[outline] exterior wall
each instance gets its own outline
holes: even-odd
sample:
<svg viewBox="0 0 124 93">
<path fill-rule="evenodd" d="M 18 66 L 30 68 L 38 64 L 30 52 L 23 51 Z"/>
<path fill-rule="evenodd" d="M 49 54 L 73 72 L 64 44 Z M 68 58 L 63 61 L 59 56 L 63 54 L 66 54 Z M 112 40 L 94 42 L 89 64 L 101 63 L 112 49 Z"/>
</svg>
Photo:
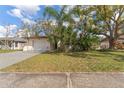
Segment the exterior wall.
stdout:
<svg viewBox="0 0 124 93">
<path fill-rule="evenodd" d="M 124 40 L 120 39 L 121 40 L 117 40 L 119 41 L 117 42 L 124 43 Z"/>
<path fill-rule="evenodd" d="M 109 41 L 107 40 L 105 40 L 100 43 L 100 47 L 101 49 L 108 48 L 109 48 Z M 117 40 L 118 43 L 123 44 L 124 44 L 124 35 L 123 35 L 119 36 L 119 38 Z"/>
<path fill-rule="evenodd" d="M 32 51 L 30 50 L 37 51 L 43 51 L 43 52 L 51 49 L 49 41 L 47 41 L 47 38 L 42 38 L 38 39 L 29 39 L 29 40 L 23 49 L 23 51 Z"/>
<path fill-rule="evenodd" d="M 102 43 L 101 41 L 100 48 L 101 49 L 105 49 L 109 48 L 109 42 L 107 41 L 103 41 Z"/>
<path fill-rule="evenodd" d="M 24 49 L 23 48 L 25 44 L 24 43 L 20 43 L 18 42 L 16 47 L 15 41 L 13 47 L 11 47 L 11 49 L 18 50 Z"/>
<path fill-rule="evenodd" d="M 109 48 L 109 42 L 107 41 L 103 41 L 102 43 L 101 41 L 100 47 L 101 49 L 105 49 Z M 123 39 L 118 39 L 117 42 L 121 43 L 119 44 L 124 44 L 124 40 Z"/>
<path fill-rule="evenodd" d="M 24 44 L 26 45 L 23 47 L 23 51 L 26 51 L 33 50 L 32 41 L 31 39 L 26 41 L 28 42 Z"/>
</svg>

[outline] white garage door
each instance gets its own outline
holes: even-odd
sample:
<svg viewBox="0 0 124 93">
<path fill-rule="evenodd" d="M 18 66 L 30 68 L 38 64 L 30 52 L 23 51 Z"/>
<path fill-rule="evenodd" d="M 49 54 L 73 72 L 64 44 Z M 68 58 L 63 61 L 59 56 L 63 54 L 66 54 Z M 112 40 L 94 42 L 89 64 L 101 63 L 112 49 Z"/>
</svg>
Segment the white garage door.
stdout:
<svg viewBox="0 0 124 93">
<path fill-rule="evenodd" d="M 34 50 L 38 50 L 43 51 L 50 50 L 50 43 L 45 39 L 36 39 L 38 40 L 33 40 L 33 44 L 32 42 Z"/>
</svg>

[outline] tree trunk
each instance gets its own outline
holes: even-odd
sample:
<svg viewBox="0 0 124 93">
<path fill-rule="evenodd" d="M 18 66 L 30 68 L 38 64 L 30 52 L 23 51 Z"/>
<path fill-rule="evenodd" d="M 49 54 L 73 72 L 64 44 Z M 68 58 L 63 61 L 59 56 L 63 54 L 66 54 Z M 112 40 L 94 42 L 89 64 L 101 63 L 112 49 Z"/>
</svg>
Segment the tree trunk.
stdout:
<svg viewBox="0 0 124 93">
<path fill-rule="evenodd" d="M 56 51 L 58 47 L 56 37 L 54 37 L 54 48 Z"/>
<path fill-rule="evenodd" d="M 56 51 L 57 47 L 57 42 L 55 42 L 54 48 Z"/>
<path fill-rule="evenodd" d="M 117 35 L 118 27 L 118 25 L 116 25 L 116 27 L 114 31 L 112 29 L 110 32 L 109 45 L 109 49 L 115 49 L 116 41 L 117 41 L 117 37 L 118 33 Z"/>
<path fill-rule="evenodd" d="M 112 38 L 110 38 L 109 41 L 109 49 L 114 49 L 115 45 L 115 40 Z"/>
<path fill-rule="evenodd" d="M 113 32 L 115 31 L 111 30 L 111 26 L 109 29 L 110 34 L 109 41 L 109 49 L 114 49 L 114 41 L 113 34 L 114 36 Z"/>
</svg>

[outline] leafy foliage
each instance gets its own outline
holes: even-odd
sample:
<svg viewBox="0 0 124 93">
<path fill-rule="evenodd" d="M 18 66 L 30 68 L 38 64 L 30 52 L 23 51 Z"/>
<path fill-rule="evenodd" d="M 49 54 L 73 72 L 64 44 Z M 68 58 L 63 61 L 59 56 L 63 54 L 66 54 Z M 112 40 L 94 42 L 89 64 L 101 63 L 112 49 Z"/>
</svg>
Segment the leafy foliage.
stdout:
<svg viewBox="0 0 124 93">
<path fill-rule="evenodd" d="M 47 36 L 54 50 L 65 51 L 76 51 L 89 50 L 96 47 L 93 47 L 99 43 L 99 39 L 98 37 L 99 35 L 103 35 L 108 39 L 109 43 L 109 47 L 110 49 L 114 49 L 116 47 L 115 43 L 119 37 L 120 35 L 124 34 L 123 25 L 124 27 L 124 7 L 120 5 L 118 6 L 109 6 L 105 5 L 99 6 L 100 5 L 94 6 L 82 6 L 76 5 L 78 6 L 74 6 L 70 9 L 69 7 L 71 6 L 60 6 L 62 7 L 58 10 L 53 7 L 48 6 L 48 7 L 45 8 L 44 16 L 44 20 L 42 22 L 41 20 L 37 22 L 35 26 L 28 27 L 26 28 L 26 32 L 30 31 L 35 32 L 35 35 L 37 35 L 41 32 L 43 31 Z M 28 29 L 31 28 L 33 29 Z"/>
</svg>

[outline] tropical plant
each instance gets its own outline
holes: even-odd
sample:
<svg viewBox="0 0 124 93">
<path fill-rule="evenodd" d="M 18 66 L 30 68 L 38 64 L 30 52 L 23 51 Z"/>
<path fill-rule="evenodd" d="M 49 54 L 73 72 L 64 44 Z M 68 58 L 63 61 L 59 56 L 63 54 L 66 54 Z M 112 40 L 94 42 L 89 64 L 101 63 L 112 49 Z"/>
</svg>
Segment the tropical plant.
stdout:
<svg viewBox="0 0 124 93">
<path fill-rule="evenodd" d="M 75 6 L 72 11 L 72 13 L 73 13 L 75 17 L 79 19 L 80 20 L 76 22 L 75 30 L 76 28 L 78 32 L 79 30 L 79 38 L 76 39 L 78 39 L 77 43 L 77 47 L 76 48 L 80 50 L 87 50 L 91 49 L 92 45 L 95 45 L 93 44 L 98 42 L 98 37 L 94 32 L 93 17 L 93 6 Z"/>
<path fill-rule="evenodd" d="M 50 42 L 51 40 L 54 46 L 54 49 L 58 49 L 64 51 L 66 47 L 65 47 L 67 43 L 67 40 L 65 39 L 69 39 L 66 37 L 69 37 L 67 33 L 68 32 L 70 31 L 71 32 L 69 29 L 70 27 L 68 28 L 69 23 L 73 24 L 74 21 L 73 20 L 71 17 L 71 13 L 70 12 L 66 13 L 65 11 L 67 6 L 62 6 L 59 12 L 58 10 L 57 10 L 52 7 L 46 7 L 44 14 L 44 16 L 48 18 L 48 20 L 46 25 L 47 31 L 50 33 L 47 33 L 48 38 L 49 36 Z M 65 23 L 66 23 L 66 26 L 62 25 Z M 59 44 L 58 46 L 58 42 L 60 42 Z M 52 21 L 53 19 L 54 21 L 54 22 Z"/>
</svg>

